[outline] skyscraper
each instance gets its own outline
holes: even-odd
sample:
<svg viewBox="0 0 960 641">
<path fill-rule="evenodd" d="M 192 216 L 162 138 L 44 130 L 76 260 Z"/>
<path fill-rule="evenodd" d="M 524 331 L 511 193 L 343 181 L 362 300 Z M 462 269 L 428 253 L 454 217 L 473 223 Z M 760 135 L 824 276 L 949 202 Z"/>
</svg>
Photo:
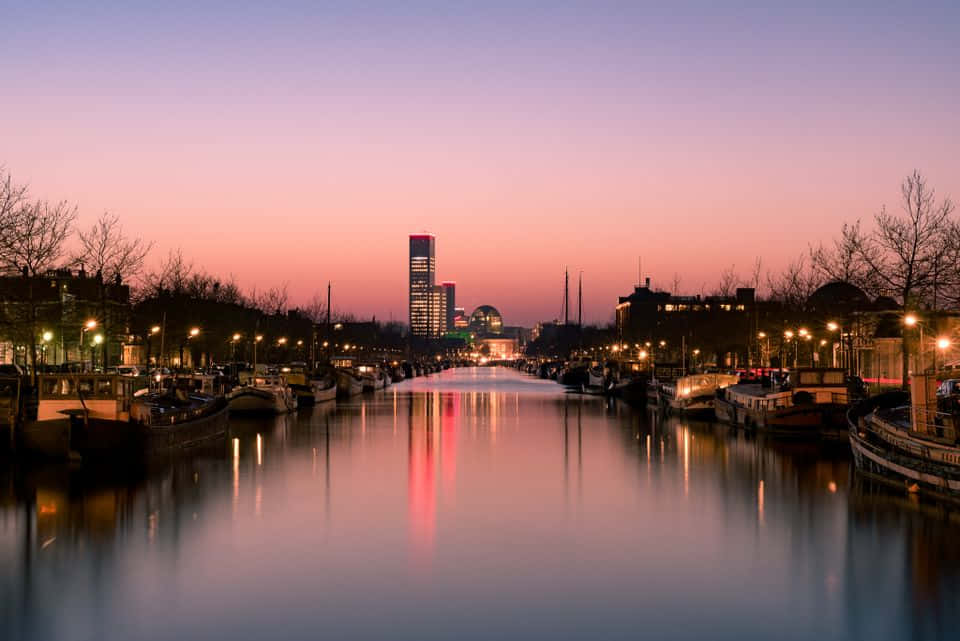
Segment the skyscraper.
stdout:
<svg viewBox="0 0 960 641">
<path fill-rule="evenodd" d="M 456 284 L 452 281 L 445 281 L 441 283 L 443 304 L 444 332 L 449 332 L 454 330 L 454 320 L 456 313 L 456 307 L 455 294 Z"/>
<path fill-rule="evenodd" d="M 411 334 L 416 337 L 431 338 L 439 335 L 438 328 L 440 311 L 438 291 L 435 282 L 436 263 L 435 254 L 435 237 L 431 234 L 410 234 L 409 239 L 409 320 Z"/>
</svg>

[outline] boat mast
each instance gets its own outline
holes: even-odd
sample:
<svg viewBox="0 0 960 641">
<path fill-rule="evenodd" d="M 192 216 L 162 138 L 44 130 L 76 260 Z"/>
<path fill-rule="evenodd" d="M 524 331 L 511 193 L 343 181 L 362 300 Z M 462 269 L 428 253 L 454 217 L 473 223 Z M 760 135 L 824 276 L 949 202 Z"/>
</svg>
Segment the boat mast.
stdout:
<svg viewBox="0 0 960 641">
<path fill-rule="evenodd" d="M 582 309 L 583 311 L 582 302 L 582 269 L 579 274 L 578 289 L 578 327 L 582 329 Z"/>
<path fill-rule="evenodd" d="M 326 335 L 325 339 L 328 345 L 327 352 L 329 363 L 329 359 L 331 340 L 331 281 L 328 281 L 327 296 Z"/>
<path fill-rule="evenodd" d="M 565 326 L 569 324 L 569 273 L 567 268 L 565 266 L 565 274 L 564 297 L 564 324 Z"/>
</svg>

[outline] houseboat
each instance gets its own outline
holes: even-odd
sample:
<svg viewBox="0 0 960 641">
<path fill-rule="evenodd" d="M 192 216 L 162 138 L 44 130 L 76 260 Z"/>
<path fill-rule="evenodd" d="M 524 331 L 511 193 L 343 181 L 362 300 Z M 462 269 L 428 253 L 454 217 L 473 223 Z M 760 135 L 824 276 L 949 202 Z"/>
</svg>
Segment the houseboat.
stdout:
<svg viewBox="0 0 960 641">
<path fill-rule="evenodd" d="M 127 376 L 96 374 L 58 374 L 40 376 L 38 382 L 38 400 L 35 417 L 26 417 L 20 430 L 20 442 L 25 452 L 58 458 L 96 457 L 119 452 L 136 451 L 147 454 L 175 448 L 187 448 L 225 433 L 227 422 L 226 403 L 223 398 L 195 392 L 184 387 L 134 396 L 135 380 Z"/>
<path fill-rule="evenodd" d="M 713 412 L 718 390 L 737 384 L 739 380 L 738 375 L 715 373 L 700 373 L 681 376 L 671 382 L 660 384 L 661 405 L 670 413 L 700 414 L 709 414 Z"/>
<path fill-rule="evenodd" d="M 336 397 L 336 377 L 330 372 L 321 370 L 309 371 L 307 364 L 302 362 L 295 362 L 281 368 L 282 372 L 286 379 L 287 383 L 297 398 L 298 407 L 310 406 L 315 404 L 332 400 Z"/>
<path fill-rule="evenodd" d="M 890 481 L 912 492 L 920 491 L 960 500 L 960 395 L 937 395 L 935 376 L 916 375 L 912 378 L 910 394 L 894 392 L 871 398 L 852 408 L 848 414 L 849 438 L 857 471 Z"/>
<path fill-rule="evenodd" d="M 224 396 L 211 394 L 212 389 L 201 391 L 204 381 L 193 378 L 186 378 L 177 381 L 176 385 L 164 391 L 137 396 L 131 404 L 130 418 L 139 428 L 139 437 L 145 449 L 150 452 L 189 448 L 224 436 L 228 427 L 228 402 Z"/>
<path fill-rule="evenodd" d="M 351 369 L 347 368 L 337 368 L 336 375 L 337 397 L 348 397 L 360 394 L 363 390 L 363 381 L 361 377 Z"/>
<path fill-rule="evenodd" d="M 834 439 L 846 438 L 846 415 L 850 398 L 845 370 L 829 368 L 797 368 L 782 382 L 778 382 L 772 377 L 759 383 L 745 383 L 728 386 L 718 393 L 714 411 L 718 420 L 783 436 Z"/>
<path fill-rule="evenodd" d="M 386 374 L 377 365 L 360 365 L 357 369 L 361 378 L 362 384 L 362 391 L 367 392 L 384 389 L 386 385 Z"/>
<path fill-rule="evenodd" d="M 247 382 L 232 389 L 227 396 L 231 412 L 283 414 L 297 409 L 297 398 L 286 382 L 285 378 L 280 375 L 264 374 L 254 374 Z"/>
</svg>

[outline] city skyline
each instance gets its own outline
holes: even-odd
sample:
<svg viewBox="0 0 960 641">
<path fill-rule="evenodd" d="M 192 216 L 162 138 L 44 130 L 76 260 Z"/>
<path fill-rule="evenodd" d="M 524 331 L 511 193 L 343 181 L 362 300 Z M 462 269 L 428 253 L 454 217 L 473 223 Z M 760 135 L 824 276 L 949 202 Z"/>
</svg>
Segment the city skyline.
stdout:
<svg viewBox="0 0 960 641">
<path fill-rule="evenodd" d="M 213 273 L 262 289 L 289 282 L 295 305 L 333 282 L 335 307 L 362 317 L 406 319 L 403 277 L 392 267 L 404 260 L 403 234 L 425 228 L 445 239 L 437 259 L 456 277 L 465 309 L 493 300 L 512 322 L 528 326 L 560 315 L 563 267 L 584 272 L 584 322 L 610 322 L 610 305 L 637 283 L 636 257 L 643 256 L 644 273 L 669 289 L 677 273 L 684 293 L 708 292 L 731 263 L 745 276 L 758 255 L 773 272 L 837 231 L 844 220 L 868 219 L 884 205 L 896 208 L 900 179 L 917 167 L 943 195 L 960 195 L 955 165 L 960 143 L 953 113 L 960 91 L 955 4 L 927 3 L 921 8 L 780 7 L 763 11 L 688 3 L 665 9 L 555 6 L 548 15 L 532 7 L 496 5 L 459 12 L 427 5 L 398 9 L 386 3 L 365 8 L 233 7 L 210 5 L 185 15 L 122 5 L 81 12 L 51 5 L 13 7 L 5 16 L 10 28 L 0 50 L 7 60 L 5 117 L 0 123 L 0 162 L 38 196 L 77 203 L 85 227 L 105 210 L 123 217 L 127 232 L 157 242 L 147 264 L 153 266 L 178 247 Z"/>
</svg>

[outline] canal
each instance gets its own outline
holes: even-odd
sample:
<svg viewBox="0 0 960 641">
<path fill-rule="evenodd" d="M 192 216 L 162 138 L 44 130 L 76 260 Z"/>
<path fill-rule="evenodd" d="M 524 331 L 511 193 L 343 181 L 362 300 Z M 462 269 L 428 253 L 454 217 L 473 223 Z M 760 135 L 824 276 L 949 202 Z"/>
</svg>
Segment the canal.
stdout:
<svg viewBox="0 0 960 641">
<path fill-rule="evenodd" d="M 275 418 L 232 419 L 230 439 L 186 458 L 95 470 L 4 463 L 0 476 L 0 637 L 11 640 L 216 639 L 953 639 L 960 628 L 960 512 L 856 477 L 846 451 L 799 443 L 765 442 L 721 425 L 677 419 L 660 422 L 624 405 L 567 394 L 557 385 L 498 367 L 452 370 L 399 384 L 383 392 Z"/>
</svg>

